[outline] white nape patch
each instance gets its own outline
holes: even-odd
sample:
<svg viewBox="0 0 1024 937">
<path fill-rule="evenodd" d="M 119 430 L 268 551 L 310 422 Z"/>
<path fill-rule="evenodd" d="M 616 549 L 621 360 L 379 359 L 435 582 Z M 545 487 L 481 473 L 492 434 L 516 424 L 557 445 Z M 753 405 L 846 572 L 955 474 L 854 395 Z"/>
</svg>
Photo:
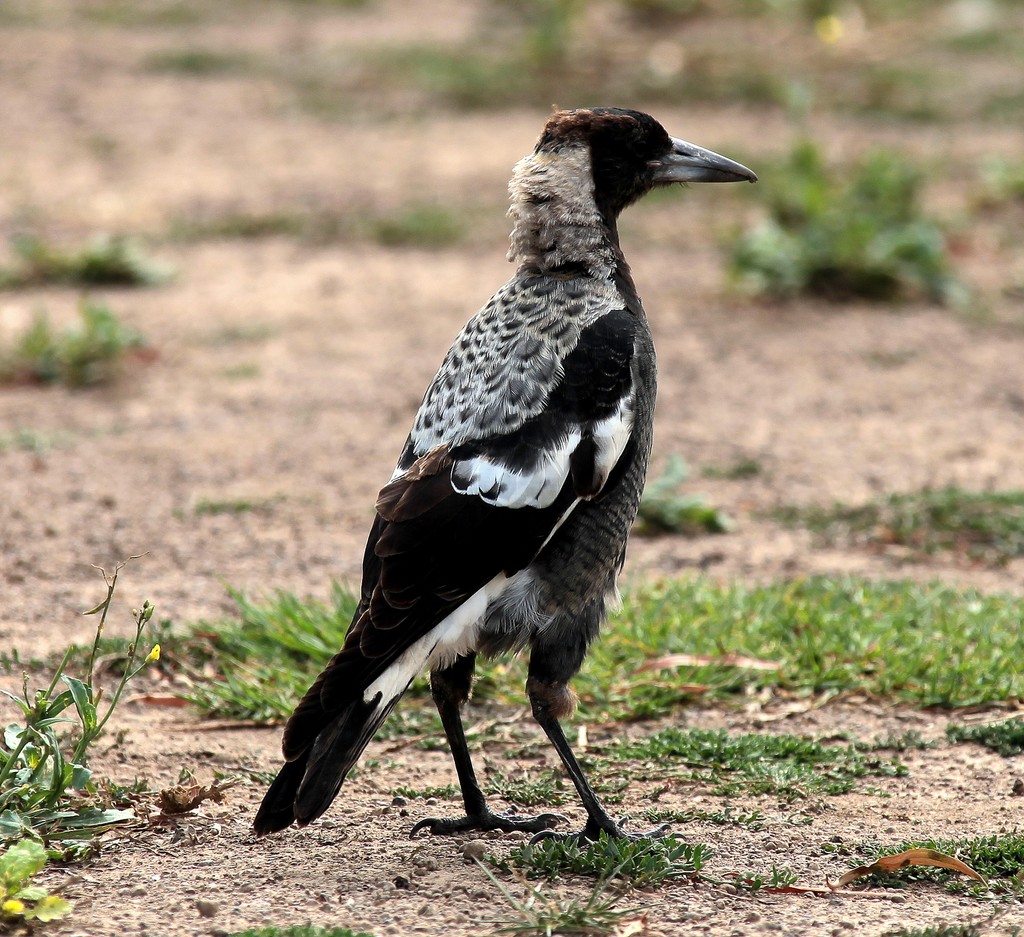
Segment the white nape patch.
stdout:
<svg viewBox="0 0 1024 937">
<path fill-rule="evenodd" d="M 415 677 L 426 667 L 433 669 L 450 665 L 457 656 L 466 654 L 476 647 L 481 622 L 490 606 L 507 587 L 509 580 L 504 574 L 499 574 L 460 605 L 425 635 L 410 646 L 363 693 L 364 702 L 370 702 L 378 692 L 382 694 L 382 705 L 403 693 Z"/>
<path fill-rule="evenodd" d="M 577 429 L 566 436 L 555 448 L 546 450 L 532 471 L 524 473 L 512 469 L 483 455 L 459 462 L 453 469 L 452 484 L 455 491 L 464 495 L 473 495 L 494 506 L 510 508 L 545 508 L 553 502 L 564 485 L 569 473 L 569 458 L 581 441 L 582 433 Z"/>
<path fill-rule="evenodd" d="M 596 446 L 595 465 L 600 482 L 599 489 L 603 487 L 626 447 L 632 432 L 634 396 L 631 392 L 620 400 L 615 412 L 605 419 L 593 424 L 592 433 Z"/>
</svg>

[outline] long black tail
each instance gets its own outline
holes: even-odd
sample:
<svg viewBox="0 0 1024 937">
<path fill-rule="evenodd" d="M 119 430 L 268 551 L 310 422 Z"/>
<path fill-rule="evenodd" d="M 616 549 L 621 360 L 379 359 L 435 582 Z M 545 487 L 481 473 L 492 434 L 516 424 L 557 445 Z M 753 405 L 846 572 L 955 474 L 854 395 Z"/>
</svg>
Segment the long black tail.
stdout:
<svg viewBox="0 0 1024 937">
<path fill-rule="evenodd" d="M 265 835 L 285 829 L 293 823 L 303 826 L 320 817 L 335 799 L 346 777 L 401 695 L 384 701 L 379 693 L 368 702 L 360 698 L 346 706 L 317 736 L 315 742 L 292 761 L 286 762 L 269 788 L 257 813 L 253 826 L 257 835 Z"/>
</svg>

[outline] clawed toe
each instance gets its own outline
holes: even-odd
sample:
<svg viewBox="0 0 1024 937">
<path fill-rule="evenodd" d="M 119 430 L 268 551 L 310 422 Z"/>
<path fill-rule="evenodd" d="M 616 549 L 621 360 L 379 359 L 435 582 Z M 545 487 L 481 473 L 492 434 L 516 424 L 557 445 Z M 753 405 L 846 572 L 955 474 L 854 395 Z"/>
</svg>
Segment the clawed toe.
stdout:
<svg viewBox="0 0 1024 937">
<path fill-rule="evenodd" d="M 562 841 L 571 841 L 583 845 L 597 841 L 603 833 L 612 839 L 626 839 L 632 841 L 638 841 L 658 839 L 664 837 L 669 829 L 669 824 L 664 824 L 654 829 L 644 832 L 628 832 L 622 829 L 623 819 L 617 823 L 608 818 L 606 822 L 596 822 L 591 818 L 584 828 L 577 832 L 562 833 L 548 829 L 539 830 L 530 840 L 532 845 L 547 839 L 554 839 Z"/>
<path fill-rule="evenodd" d="M 410 831 L 410 838 L 415 838 L 420 831 L 426 829 L 433 835 L 449 835 L 469 831 L 487 831 L 497 829 L 505 832 L 520 831 L 539 834 L 560 822 L 566 821 L 565 816 L 547 813 L 532 817 L 512 817 L 488 812 L 482 815 L 453 818 L 425 818 L 416 823 Z"/>
</svg>

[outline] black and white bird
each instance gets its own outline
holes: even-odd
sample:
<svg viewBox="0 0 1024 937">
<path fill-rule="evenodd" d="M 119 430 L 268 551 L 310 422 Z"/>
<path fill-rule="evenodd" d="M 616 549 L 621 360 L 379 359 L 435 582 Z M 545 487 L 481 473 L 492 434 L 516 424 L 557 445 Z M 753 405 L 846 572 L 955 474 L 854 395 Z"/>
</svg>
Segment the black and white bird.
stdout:
<svg viewBox="0 0 1024 937">
<path fill-rule="evenodd" d="M 253 825 L 258 835 L 312 822 L 327 810 L 365 747 L 418 673 L 429 667 L 432 693 L 452 752 L 467 815 L 420 820 L 411 831 L 518 830 L 541 833 L 561 819 L 553 815 L 511 817 L 491 813 L 474 773 L 460 711 L 470 694 L 475 658 L 530 649 L 527 691 L 534 717 L 557 751 L 588 813 L 580 838 L 627 835 L 599 804 L 558 722 L 573 711 L 575 698 L 569 686 L 599 630 L 623 563 L 628 532 L 637 512 L 648 466 L 656 388 L 655 354 L 647 319 L 619 244 L 616 221 L 622 210 L 656 187 L 674 183 L 757 181 L 751 169 L 670 135 L 645 113 L 614 108 L 589 108 L 553 113 L 532 153 L 517 164 L 510 184 L 511 248 L 516 273 L 463 328 L 428 388 L 390 482 L 381 490 L 365 551 L 360 601 L 342 648 L 319 675 L 290 717 L 283 738 L 284 765 L 266 794 Z"/>
</svg>

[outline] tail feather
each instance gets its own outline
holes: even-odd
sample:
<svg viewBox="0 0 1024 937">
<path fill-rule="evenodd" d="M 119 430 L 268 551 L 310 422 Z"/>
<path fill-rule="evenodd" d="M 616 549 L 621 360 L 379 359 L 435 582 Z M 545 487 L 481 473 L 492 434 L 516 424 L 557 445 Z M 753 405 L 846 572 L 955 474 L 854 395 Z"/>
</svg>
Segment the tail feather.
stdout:
<svg viewBox="0 0 1024 937">
<path fill-rule="evenodd" d="M 290 826 L 295 820 L 294 803 L 296 794 L 304 777 L 309 753 L 305 753 L 297 760 L 285 763 L 265 795 L 253 823 L 254 832 L 260 837 L 283 830 Z"/>
<path fill-rule="evenodd" d="M 294 823 L 304 826 L 320 817 L 329 807 L 337 795 L 345 779 L 369 743 L 407 688 L 410 679 L 386 700 L 380 691 L 367 702 L 360 696 L 342 709 L 316 734 L 314 742 L 292 760 L 285 763 L 265 795 L 254 821 L 253 830 L 260 836 L 282 830 Z"/>
<path fill-rule="evenodd" d="M 309 762 L 294 798 L 294 819 L 302 827 L 318 818 L 327 810 L 337 795 L 345 779 L 376 732 L 392 710 L 402 694 L 400 693 L 385 701 L 379 691 L 370 701 L 360 699 L 353 703 L 320 734 L 309 753 Z"/>
</svg>

